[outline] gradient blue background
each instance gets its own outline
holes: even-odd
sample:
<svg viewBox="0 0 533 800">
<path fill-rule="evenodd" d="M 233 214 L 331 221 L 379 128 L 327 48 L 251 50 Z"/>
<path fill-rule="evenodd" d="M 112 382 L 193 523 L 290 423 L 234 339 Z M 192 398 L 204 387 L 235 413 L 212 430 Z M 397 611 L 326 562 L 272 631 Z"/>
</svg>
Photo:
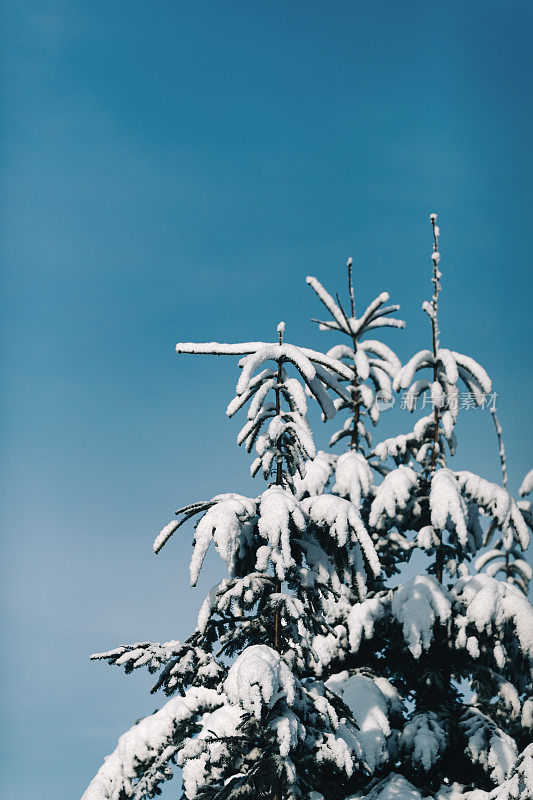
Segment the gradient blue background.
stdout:
<svg viewBox="0 0 533 800">
<path fill-rule="evenodd" d="M 403 359 L 429 343 L 428 323 L 419 306 L 429 294 L 430 211 L 439 212 L 444 283 L 441 306 L 442 342 L 477 357 L 493 375 L 506 440 L 513 491 L 531 464 L 531 194 L 531 38 L 533 7 L 528 0 L 448 2 L 326 2 L 223 0 L 185 2 L 4 2 L 3 263 L 2 355 L 3 553 L 4 630 L 2 640 L 4 736 L 1 794 L 8 800 L 70 800 L 79 796 L 120 733 L 162 701 L 148 695 L 149 678 L 88 662 L 88 654 L 123 642 L 182 638 L 190 631 L 205 590 L 222 572 L 214 557 L 198 590 L 187 589 L 190 526 L 156 558 L 151 551 L 152 539 L 179 505 L 226 490 L 257 493 L 261 484 L 248 478 L 249 458 L 234 445 L 238 421 L 228 422 L 224 413 L 238 372 L 232 359 L 179 359 L 172 350 L 176 340 L 270 340 L 280 319 L 287 321 L 287 339 L 325 349 L 335 341 L 308 323 L 320 310 L 304 278 L 315 273 L 333 290 L 343 288 L 345 259 L 355 256 L 357 305 L 385 289 L 401 304 L 408 331 L 386 337 Z M 497 449 L 488 412 L 465 413 L 456 465 L 499 479 Z M 405 411 L 384 416 L 383 435 L 412 424 Z M 178 785 L 171 784 L 164 797 L 177 797 Z"/>
</svg>

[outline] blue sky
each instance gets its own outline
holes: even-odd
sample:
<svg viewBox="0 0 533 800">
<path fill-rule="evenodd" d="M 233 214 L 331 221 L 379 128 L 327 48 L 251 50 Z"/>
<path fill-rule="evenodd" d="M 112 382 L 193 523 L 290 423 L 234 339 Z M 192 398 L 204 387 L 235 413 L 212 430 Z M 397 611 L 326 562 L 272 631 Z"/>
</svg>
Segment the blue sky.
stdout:
<svg viewBox="0 0 533 800">
<path fill-rule="evenodd" d="M 495 381 L 514 491 L 531 463 L 531 307 L 530 226 L 531 140 L 530 60 L 533 8 L 527 0 L 451 2 L 251 2 L 247 0 L 180 2 L 4 2 L 3 263 L 2 363 L 3 481 L 4 701 L 2 797 L 30 800 L 64 800 L 79 796 L 122 730 L 158 705 L 146 692 L 149 679 L 88 662 L 88 654 L 123 642 L 183 638 L 191 628 L 204 591 L 222 572 L 213 558 L 198 590 L 186 588 L 191 529 L 186 530 L 156 558 L 151 551 L 152 538 L 180 505 L 223 491 L 259 492 L 259 483 L 248 478 L 248 457 L 234 445 L 238 421 L 228 422 L 224 414 L 237 374 L 232 360 L 179 358 L 172 352 L 176 340 L 270 340 L 280 319 L 287 321 L 286 339 L 324 349 L 334 342 L 308 322 L 319 310 L 304 276 L 314 273 L 334 290 L 343 290 L 346 257 L 356 259 L 356 295 L 363 303 L 385 288 L 400 305 L 408 328 L 387 338 L 403 359 L 429 344 L 428 324 L 419 307 L 429 293 L 430 211 L 440 213 L 443 289 L 441 305 L 442 343 L 480 359 Z M 466 413 L 456 464 L 498 479 L 497 450 L 488 413 Z M 394 421 L 404 431 L 411 422 L 404 411 Z"/>
</svg>

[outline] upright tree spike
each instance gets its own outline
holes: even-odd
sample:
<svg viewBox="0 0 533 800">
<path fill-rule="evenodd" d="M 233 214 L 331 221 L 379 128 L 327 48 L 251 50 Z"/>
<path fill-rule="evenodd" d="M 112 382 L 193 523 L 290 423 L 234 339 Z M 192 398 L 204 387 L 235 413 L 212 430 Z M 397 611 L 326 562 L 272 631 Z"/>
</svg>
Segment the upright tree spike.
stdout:
<svg viewBox="0 0 533 800">
<path fill-rule="evenodd" d="M 396 391 L 405 390 L 402 402 L 409 411 L 414 411 L 420 398 L 433 404 L 432 412 L 418 421 L 412 432 L 386 440 L 375 447 L 375 454 L 385 462 L 389 457 L 404 468 L 403 472 L 389 475 L 377 491 L 371 521 L 384 520 L 381 509 L 387 508 L 387 492 L 398 492 L 400 486 L 405 486 L 405 497 L 399 501 L 402 508 L 408 496 L 416 503 L 418 521 L 411 517 L 406 525 L 419 533 L 418 545 L 436 557 L 432 569 L 439 583 L 443 582 L 445 568 L 453 578 L 457 571 L 464 574 L 467 568 L 465 563 L 482 547 L 483 539 L 477 516 L 480 509 L 503 520 L 506 541 L 516 534 L 522 542 L 528 537 L 524 521 L 515 502 L 505 490 L 480 478 L 478 484 L 470 473 L 455 473 L 448 469 L 446 447 L 452 456 L 456 447 L 455 426 L 459 416 L 460 382 L 464 384 L 473 405 L 484 406 L 492 387 L 486 371 L 470 357 L 441 347 L 438 320 L 438 301 L 441 288 L 440 255 L 438 248 L 440 231 L 436 223 L 437 217 L 432 213 L 433 241 L 433 296 L 431 302 L 425 302 L 422 309 L 430 316 L 432 331 L 432 349 L 418 352 L 397 373 L 393 384 Z M 511 512 L 504 516 L 499 513 L 496 501 L 497 496 Z M 415 377 L 418 372 L 431 370 L 431 379 Z"/>
<path fill-rule="evenodd" d="M 350 300 L 351 314 L 352 318 L 355 318 L 355 310 L 354 289 L 352 277 L 353 258 L 349 257 L 347 262 L 348 274 L 348 284 L 349 296 Z"/>
<path fill-rule="evenodd" d="M 433 266 L 433 276 L 432 280 L 434 287 L 434 291 L 431 303 L 431 308 L 432 312 L 430 315 L 432 330 L 432 342 L 434 362 L 433 369 L 433 383 L 437 384 L 438 375 L 437 360 L 437 355 L 440 345 L 440 333 L 438 321 L 438 299 L 441 288 L 440 278 L 441 274 L 439 267 L 440 261 L 440 255 L 438 245 L 440 230 L 436 224 L 437 218 L 436 214 L 432 213 L 430 218 L 432 224 L 434 241 L 433 246 L 432 260 Z M 431 461 L 431 471 L 435 472 L 439 441 L 439 406 L 435 402 L 434 409 L 434 437 Z"/>
<path fill-rule="evenodd" d="M 490 409 L 498 440 L 499 452 L 502 476 L 502 485 L 507 489 L 508 479 L 506 460 L 506 452 L 502 434 L 502 429 L 495 408 Z"/>
</svg>

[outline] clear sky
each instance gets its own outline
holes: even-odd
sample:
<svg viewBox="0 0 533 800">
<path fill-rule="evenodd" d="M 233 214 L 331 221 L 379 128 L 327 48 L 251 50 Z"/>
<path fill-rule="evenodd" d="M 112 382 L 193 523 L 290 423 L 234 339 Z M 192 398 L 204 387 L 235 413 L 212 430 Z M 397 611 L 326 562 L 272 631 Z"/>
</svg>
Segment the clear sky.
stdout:
<svg viewBox="0 0 533 800">
<path fill-rule="evenodd" d="M 356 259 L 356 294 L 361 303 L 386 288 L 401 306 L 408 330 L 387 337 L 403 359 L 429 344 L 428 323 L 419 306 L 430 293 L 430 211 L 440 213 L 443 290 L 441 306 L 442 344 L 477 357 L 493 376 L 508 452 L 513 491 L 531 464 L 531 62 L 533 6 L 529 0 L 471 0 L 467 2 L 246 0 L 39 2 L 8 0 L 3 4 L 3 307 L 2 311 L 3 627 L 4 756 L 1 795 L 8 800 L 71 800 L 79 796 L 122 730 L 162 702 L 147 695 L 148 679 L 88 661 L 88 654 L 124 642 L 183 638 L 191 629 L 205 589 L 223 573 L 213 558 L 199 590 L 186 589 L 191 527 L 155 558 L 151 541 L 180 505 L 224 491 L 259 493 L 261 481 L 248 478 L 249 458 L 234 445 L 238 423 L 224 417 L 238 370 L 232 359 L 178 358 L 172 350 L 177 340 L 269 340 L 283 318 L 287 340 L 325 349 L 335 342 L 308 322 L 319 310 L 304 276 L 315 273 L 333 290 L 343 290 L 346 257 Z M 498 479 L 497 449 L 488 412 L 469 411 L 464 420 L 456 464 Z M 412 421 L 404 411 L 395 420 L 405 432 Z"/>
</svg>

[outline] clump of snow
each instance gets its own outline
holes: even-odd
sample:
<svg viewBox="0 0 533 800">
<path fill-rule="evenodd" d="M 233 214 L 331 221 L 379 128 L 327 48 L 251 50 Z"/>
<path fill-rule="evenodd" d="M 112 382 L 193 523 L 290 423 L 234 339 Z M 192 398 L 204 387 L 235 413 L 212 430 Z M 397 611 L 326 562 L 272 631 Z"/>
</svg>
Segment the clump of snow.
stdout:
<svg viewBox="0 0 533 800">
<path fill-rule="evenodd" d="M 530 800 L 533 783 L 533 744 L 529 744 L 519 756 L 508 780 L 503 783 L 498 789 L 491 793 L 490 800 Z"/>
<path fill-rule="evenodd" d="M 283 715 L 274 719 L 270 725 L 276 732 L 277 739 L 279 744 L 279 752 L 282 757 L 288 756 L 290 751 L 296 748 L 298 742 L 304 738 L 305 734 L 305 729 L 294 713 L 289 710 L 285 710 Z"/>
<path fill-rule="evenodd" d="M 446 468 L 436 471 L 432 479 L 430 495 L 431 521 L 434 527 L 441 531 L 447 528 L 455 531 L 461 545 L 466 548 L 468 541 L 468 535 L 466 523 L 467 510 L 465 502 L 460 493 L 457 481 L 452 471 Z"/>
<path fill-rule="evenodd" d="M 505 624 L 514 626 L 520 647 L 526 656 L 533 659 L 533 608 L 527 599 L 516 587 L 480 572 L 478 575 L 462 578 L 456 583 L 452 590 L 454 601 L 458 608 L 458 612 L 455 622 L 460 633 L 470 624 L 475 626 L 479 632 L 486 632 L 490 635 L 497 632 L 499 637 Z M 457 646 L 468 646 L 464 637 L 457 636 Z"/>
<path fill-rule="evenodd" d="M 295 699 L 295 680 L 292 673 L 276 651 L 265 645 L 254 645 L 245 649 L 232 665 L 228 673 L 224 686 L 227 697 L 232 702 L 253 713 L 256 717 L 260 718 L 264 707 L 272 707 L 279 698 L 284 697 L 289 706 L 293 704 Z"/>
<path fill-rule="evenodd" d="M 484 511 L 492 516 L 497 521 L 498 525 L 504 536 L 504 544 L 510 546 L 515 536 L 523 550 L 527 549 L 529 542 L 529 533 L 524 519 L 516 502 L 507 490 L 468 471 L 462 471 L 453 473 L 461 489 L 467 497 L 473 499 Z"/>
<path fill-rule="evenodd" d="M 213 498 L 214 505 L 209 508 L 197 524 L 194 539 L 194 549 L 190 565 L 190 576 L 192 585 L 196 584 L 206 553 L 213 539 L 218 552 L 232 574 L 234 569 L 235 559 L 239 551 L 241 543 L 241 537 L 246 529 L 246 522 L 254 518 L 256 513 L 256 501 L 237 494 L 229 493 L 219 495 Z"/>
<path fill-rule="evenodd" d="M 373 478 L 371 469 L 366 458 L 360 453 L 353 450 L 349 450 L 339 456 L 336 463 L 335 470 L 335 483 L 332 491 L 342 497 L 347 498 L 358 507 L 362 498 L 368 496 L 373 484 Z"/>
<path fill-rule="evenodd" d="M 402 776 L 394 772 L 378 783 L 370 792 L 367 791 L 362 794 L 351 795 L 347 800 L 424 800 L 423 795 L 408 781 Z M 432 800 L 429 797 L 425 800 Z"/>
<path fill-rule="evenodd" d="M 372 539 L 368 533 L 357 508 L 350 501 L 335 495 L 325 494 L 304 499 L 301 503 L 302 507 L 313 521 L 319 525 L 323 525 L 329 527 L 330 533 L 341 547 L 349 543 L 359 543 L 372 572 L 376 576 L 380 574 L 380 563 Z"/>
<path fill-rule="evenodd" d="M 415 714 L 405 726 L 400 736 L 400 746 L 410 754 L 412 763 L 415 768 L 422 768 L 428 772 L 436 762 L 440 754 L 446 747 L 448 738 L 436 714 L 430 712 Z"/>
<path fill-rule="evenodd" d="M 227 747 L 223 737 L 235 736 L 238 731 L 238 726 L 242 719 L 243 712 L 238 706 L 224 705 L 212 712 L 203 715 L 201 730 L 193 742 L 188 742 L 177 761 L 182 768 L 183 787 L 186 797 L 194 798 L 199 788 L 205 784 L 213 764 L 227 756 Z"/>
<path fill-rule="evenodd" d="M 303 531 L 305 527 L 305 519 L 296 499 L 290 492 L 280 486 L 272 486 L 263 493 L 260 499 L 258 529 L 262 537 L 267 541 L 270 548 L 278 550 L 279 556 L 276 565 L 277 574 L 280 580 L 284 579 L 285 569 L 293 565 L 290 542 L 290 527 L 292 522 L 297 531 Z"/>
<path fill-rule="evenodd" d="M 490 776 L 495 783 L 499 784 L 508 778 L 516 760 L 517 754 L 516 744 L 510 736 L 503 731 L 488 717 L 475 708 L 470 708 L 466 713 L 461 725 L 465 732 L 467 740 L 466 751 L 474 763 L 479 763 Z"/>
<path fill-rule="evenodd" d="M 394 616 L 403 626 L 403 632 L 405 640 L 411 652 L 415 658 L 419 658 L 423 651 L 429 648 L 433 639 L 433 628 L 436 621 L 443 623 L 449 620 L 451 612 L 451 599 L 449 594 L 432 575 L 419 575 L 393 592 L 391 609 Z"/>
<path fill-rule="evenodd" d="M 394 518 L 397 513 L 405 508 L 410 499 L 412 489 L 416 486 L 418 479 L 416 472 L 409 467 L 402 465 L 387 474 L 381 484 L 376 490 L 369 517 L 370 526 L 385 527 L 387 519 Z"/>
<path fill-rule="evenodd" d="M 315 459 L 306 460 L 305 467 L 305 474 L 303 478 L 297 474 L 294 478 L 295 493 L 298 498 L 302 498 L 307 494 L 311 496 L 322 494 L 329 480 L 332 470 L 334 459 L 331 454 L 321 450 L 317 452 Z"/>
<path fill-rule="evenodd" d="M 348 618 L 349 642 L 353 652 L 357 652 L 359 648 L 362 638 L 371 638 L 374 630 L 375 622 L 387 613 L 388 605 L 388 598 L 376 596 L 365 600 L 352 606 Z"/>
</svg>

